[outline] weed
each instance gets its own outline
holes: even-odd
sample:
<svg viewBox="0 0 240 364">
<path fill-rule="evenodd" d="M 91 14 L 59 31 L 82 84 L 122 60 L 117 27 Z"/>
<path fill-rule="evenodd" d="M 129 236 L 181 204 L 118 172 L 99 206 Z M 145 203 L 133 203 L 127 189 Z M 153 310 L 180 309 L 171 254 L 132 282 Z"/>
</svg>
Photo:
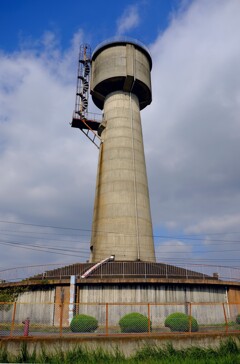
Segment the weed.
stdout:
<svg viewBox="0 0 240 364">
<path fill-rule="evenodd" d="M 0 352 L 0 362 L 3 363 L 7 363 L 9 362 L 8 358 L 9 360 L 8 356 L 9 357 L 6 349 L 4 348 L 3 350 L 1 347 Z"/>
<path fill-rule="evenodd" d="M 37 356 L 35 349 L 31 354 L 28 350 L 27 343 L 22 344 L 20 354 L 14 357 L 4 349 L 0 349 L 0 363 L 33 363 L 66 364 L 72 363 L 77 364 L 152 364 L 227 364 L 240 363 L 240 342 L 237 342 L 231 338 L 220 343 L 219 348 L 214 349 L 210 347 L 208 348 L 191 347 L 184 349 L 175 349 L 171 343 L 169 343 L 163 348 L 152 345 L 145 346 L 140 350 L 129 358 L 126 358 L 117 347 L 114 352 L 108 352 L 101 349 L 90 351 L 80 345 L 66 352 L 56 349 L 56 352 L 48 355 L 44 347 L 41 348 L 41 353 Z"/>
</svg>

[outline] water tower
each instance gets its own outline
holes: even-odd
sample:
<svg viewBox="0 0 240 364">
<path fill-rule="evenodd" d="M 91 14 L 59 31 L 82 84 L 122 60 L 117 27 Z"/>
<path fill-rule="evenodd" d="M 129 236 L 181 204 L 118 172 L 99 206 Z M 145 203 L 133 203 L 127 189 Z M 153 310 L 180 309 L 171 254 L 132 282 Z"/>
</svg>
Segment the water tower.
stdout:
<svg viewBox="0 0 240 364">
<path fill-rule="evenodd" d="M 80 91 L 78 96 L 80 103 L 77 107 L 71 126 L 80 128 L 97 146 L 96 137 L 100 139 L 99 150 L 99 156 L 90 250 L 91 251 L 90 262 L 98 262 L 113 254 L 116 261 L 144 261 L 155 262 L 155 255 L 153 239 L 148 187 L 142 133 L 140 111 L 151 103 L 151 82 L 150 73 L 152 65 L 151 57 L 145 46 L 137 41 L 123 38 L 107 41 L 101 44 L 96 48 L 91 57 L 87 56 L 90 47 L 85 46 L 85 57 L 83 50 L 80 62 L 84 69 L 79 69 L 79 80 L 83 92 L 84 76 L 88 78 L 88 65 L 91 66 L 91 93 L 93 101 L 97 107 L 103 111 L 103 119 L 101 123 L 94 125 L 95 121 L 87 118 L 83 111 L 87 108 L 87 96 Z M 88 136 L 92 133 L 93 137 Z"/>
</svg>

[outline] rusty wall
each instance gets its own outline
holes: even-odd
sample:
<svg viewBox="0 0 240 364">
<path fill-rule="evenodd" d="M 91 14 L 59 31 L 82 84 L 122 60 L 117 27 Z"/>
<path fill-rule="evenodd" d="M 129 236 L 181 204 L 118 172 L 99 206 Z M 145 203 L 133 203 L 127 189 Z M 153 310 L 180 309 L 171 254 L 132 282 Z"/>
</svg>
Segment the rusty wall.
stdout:
<svg viewBox="0 0 240 364">
<path fill-rule="evenodd" d="M 236 286 L 233 286 L 228 288 L 228 302 L 231 303 L 240 303 L 240 287 Z"/>
<path fill-rule="evenodd" d="M 70 291 L 69 286 L 64 286 L 62 287 L 58 286 L 57 288 L 56 286 L 55 303 L 54 322 L 55 327 L 60 325 L 61 310 L 63 310 L 62 313 L 62 326 L 69 326 L 69 319 L 68 321 L 69 315 L 69 307 L 70 295 Z M 62 303 L 64 303 L 63 305 L 62 307 Z"/>
<path fill-rule="evenodd" d="M 237 315 L 240 314 L 240 287 L 234 286 L 232 286 L 228 288 L 228 301 L 231 305 L 229 305 L 230 317 L 231 315 L 232 321 L 235 321 Z M 234 306 L 233 304 L 237 303 Z"/>
</svg>

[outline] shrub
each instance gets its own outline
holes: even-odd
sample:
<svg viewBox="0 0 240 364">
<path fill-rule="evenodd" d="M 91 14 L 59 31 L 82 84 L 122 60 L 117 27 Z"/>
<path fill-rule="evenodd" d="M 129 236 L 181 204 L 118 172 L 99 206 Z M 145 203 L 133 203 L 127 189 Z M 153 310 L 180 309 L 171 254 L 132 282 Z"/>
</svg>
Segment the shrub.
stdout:
<svg viewBox="0 0 240 364">
<path fill-rule="evenodd" d="M 119 321 L 119 325 L 121 329 L 121 332 L 126 333 L 131 333 L 148 332 L 148 318 L 145 316 L 139 313 L 135 312 L 124 315 Z M 150 324 L 150 330 L 152 329 L 151 325 L 151 321 Z"/>
<path fill-rule="evenodd" d="M 98 323 L 97 319 L 91 316 L 83 314 L 78 314 L 80 315 L 76 315 L 72 320 L 70 324 L 70 328 L 72 332 L 94 332 L 98 327 Z"/>
<path fill-rule="evenodd" d="M 238 314 L 236 318 L 236 323 L 239 324 L 240 324 L 240 314 Z"/>
<path fill-rule="evenodd" d="M 198 325 L 197 320 L 193 317 L 180 312 L 176 312 L 171 314 L 166 318 L 165 323 L 165 327 L 169 327 L 171 331 L 183 332 L 187 332 L 190 331 L 190 324 L 191 326 L 191 332 L 195 332 L 198 331 Z"/>
<path fill-rule="evenodd" d="M 0 293 L 0 302 L 2 302 L 2 304 L 0 304 L 0 311 L 8 311 L 10 310 L 12 306 L 11 304 L 7 304 L 7 302 L 13 302 L 14 300 L 14 294 L 7 290 L 2 290 Z"/>
</svg>

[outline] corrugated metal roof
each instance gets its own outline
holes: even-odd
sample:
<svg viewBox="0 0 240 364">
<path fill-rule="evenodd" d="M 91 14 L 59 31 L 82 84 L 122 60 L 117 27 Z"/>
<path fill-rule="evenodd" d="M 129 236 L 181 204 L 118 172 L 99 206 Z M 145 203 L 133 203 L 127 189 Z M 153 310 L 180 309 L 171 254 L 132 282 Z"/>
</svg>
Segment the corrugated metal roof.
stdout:
<svg viewBox="0 0 240 364">
<path fill-rule="evenodd" d="M 130 277 L 143 278 L 174 278 L 197 279 L 207 278 L 210 279 L 219 279 L 215 276 L 211 276 L 195 271 L 163 263 L 142 262 L 122 261 L 110 261 L 96 268 L 88 277 L 91 278 L 126 278 Z M 92 267 L 96 263 L 77 263 L 75 264 L 47 271 L 42 274 L 33 277 L 34 279 L 42 277 L 49 278 L 66 278 L 74 275 L 80 278 L 88 269 Z"/>
</svg>

